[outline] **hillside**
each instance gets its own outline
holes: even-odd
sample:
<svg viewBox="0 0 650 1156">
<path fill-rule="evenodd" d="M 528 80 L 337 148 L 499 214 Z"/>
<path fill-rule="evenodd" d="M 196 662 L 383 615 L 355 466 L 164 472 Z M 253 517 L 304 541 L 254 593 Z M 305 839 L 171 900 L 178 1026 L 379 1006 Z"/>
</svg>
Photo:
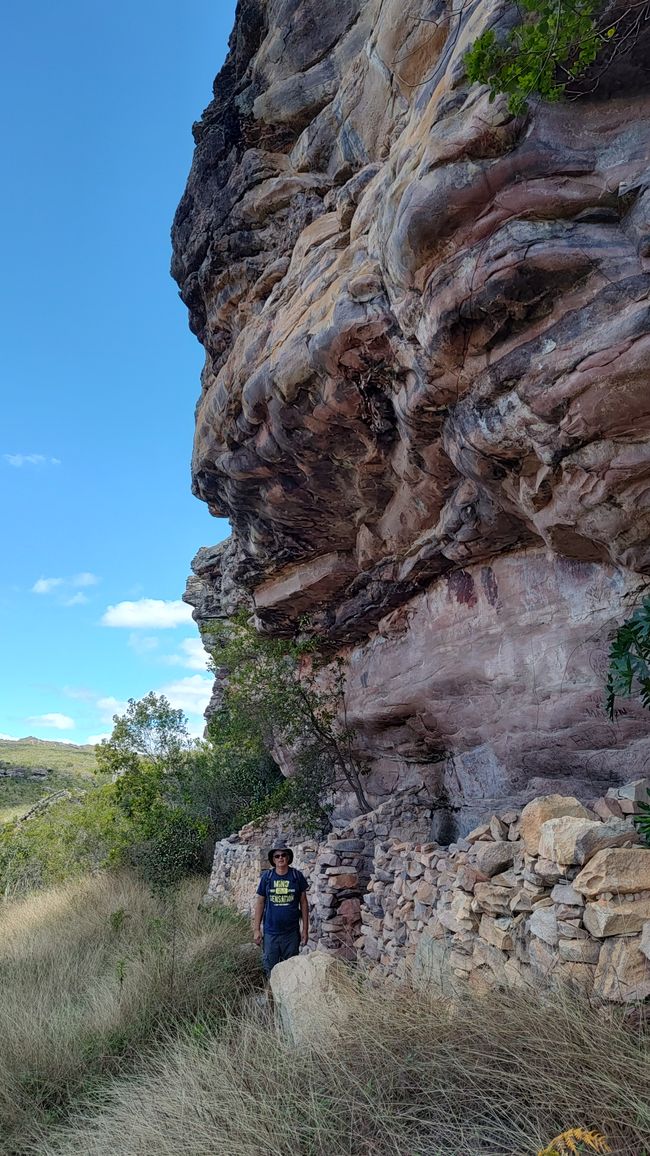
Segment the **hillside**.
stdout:
<svg viewBox="0 0 650 1156">
<path fill-rule="evenodd" d="M 74 744 L 41 740 L 29 736 L 16 741 L 0 740 L 0 823 L 16 818 L 45 796 L 63 790 L 79 790 L 92 782 L 96 766 L 94 747 L 89 745 L 78 746 Z"/>
</svg>

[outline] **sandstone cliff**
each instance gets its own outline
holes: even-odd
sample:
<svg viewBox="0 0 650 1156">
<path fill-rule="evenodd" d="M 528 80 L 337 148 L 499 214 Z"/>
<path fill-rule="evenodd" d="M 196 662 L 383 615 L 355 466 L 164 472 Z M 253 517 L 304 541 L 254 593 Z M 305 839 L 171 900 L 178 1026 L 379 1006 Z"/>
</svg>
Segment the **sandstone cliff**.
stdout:
<svg viewBox="0 0 650 1156">
<path fill-rule="evenodd" d="M 196 417 L 192 486 L 214 514 L 230 518 L 234 534 L 226 545 L 198 552 L 187 595 L 199 624 L 248 602 L 264 631 L 287 632 L 305 615 L 348 659 L 349 712 L 372 768 L 368 784 L 374 797 L 424 779 L 467 816 L 504 798 L 527 798 L 547 788 L 590 796 L 644 768 L 650 747 L 647 723 L 633 704 L 610 726 L 601 708 L 605 639 L 645 586 L 650 563 L 650 309 L 650 95 L 647 44 L 642 39 L 601 78 L 589 77 L 579 98 L 558 105 L 534 104 L 518 119 L 466 80 L 462 56 L 484 26 L 509 21 L 509 5 L 431 0 L 240 0 L 228 58 L 216 81 L 214 98 L 195 127 L 195 159 L 174 224 L 174 274 L 206 357 Z"/>
</svg>

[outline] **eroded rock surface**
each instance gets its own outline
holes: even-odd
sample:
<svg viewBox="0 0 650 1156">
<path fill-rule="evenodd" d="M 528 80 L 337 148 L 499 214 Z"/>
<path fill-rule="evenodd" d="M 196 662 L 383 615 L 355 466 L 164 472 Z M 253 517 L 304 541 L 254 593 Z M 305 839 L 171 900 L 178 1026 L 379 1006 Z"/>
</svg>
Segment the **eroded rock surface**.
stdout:
<svg viewBox="0 0 650 1156">
<path fill-rule="evenodd" d="M 303 616 L 349 658 L 350 716 L 371 766 L 370 790 L 376 795 L 425 777 L 456 806 L 554 791 L 587 797 L 643 768 L 648 753 L 647 726 L 632 704 L 613 727 L 601 713 L 603 640 L 637 598 L 650 568 L 650 307 L 650 91 L 643 38 L 575 102 L 534 106 L 519 119 L 464 77 L 463 54 L 484 26 L 508 22 L 512 11 L 504 3 L 451 4 L 422 0 L 240 0 L 229 56 L 215 83 L 215 97 L 196 126 L 194 164 L 174 224 L 174 274 L 206 355 L 193 456 L 193 488 L 215 514 L 230 517 L 234 537 L 221 548 L 200 551 L 187 595 L 201 623 L 247 602 L 265 631 L 292 631 Z"/>
</svg>

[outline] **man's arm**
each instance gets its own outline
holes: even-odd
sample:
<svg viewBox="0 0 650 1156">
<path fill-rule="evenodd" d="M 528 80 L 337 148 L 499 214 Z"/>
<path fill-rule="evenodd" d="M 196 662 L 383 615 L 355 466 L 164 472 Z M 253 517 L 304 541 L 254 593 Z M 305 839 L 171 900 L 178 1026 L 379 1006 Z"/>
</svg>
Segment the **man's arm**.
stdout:
<svg viewBox="0 0 650 1156">
<path fill-rule="evenodd" d="M 300 911 L 302 927 L 301 930 L 301 945 L 304 946 L 307 944 L 309 936 L 309 908 L 306 893 L 303 891 L 300 896 Z"/>
<path fill-rule="evenodd" d="M 259 946 L 262 941 L 262 932 L 261 928 L 265 905 L 265 898 L 262 894 L 256 896 L 253 920 L 253 938 L 255 943 Z"/>
</svg>

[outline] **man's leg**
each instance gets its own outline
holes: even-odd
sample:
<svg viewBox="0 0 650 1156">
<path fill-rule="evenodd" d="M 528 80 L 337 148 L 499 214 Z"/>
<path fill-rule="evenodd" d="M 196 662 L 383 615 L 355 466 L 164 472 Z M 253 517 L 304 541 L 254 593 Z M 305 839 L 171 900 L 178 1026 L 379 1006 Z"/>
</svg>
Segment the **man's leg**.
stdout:
<svg viewBox="0 0 650 1156">
<path fill-rule="evenodd" d="M 262 962 L 264 972 L 268 980 L 272 968 L 282 959 L 280 943 L 281 937 L 276 935 L 265 933 L 263 940 L 263 955 Z"/>
<path fill-rule="evenodd" d="M 289 959 L 298 955 L 300 946 L 300 931 L 296 930 L 295 932 L 291 932 L 278 937 L 280 954 L 279 958 L 276 962 Z"/>
</svg>

